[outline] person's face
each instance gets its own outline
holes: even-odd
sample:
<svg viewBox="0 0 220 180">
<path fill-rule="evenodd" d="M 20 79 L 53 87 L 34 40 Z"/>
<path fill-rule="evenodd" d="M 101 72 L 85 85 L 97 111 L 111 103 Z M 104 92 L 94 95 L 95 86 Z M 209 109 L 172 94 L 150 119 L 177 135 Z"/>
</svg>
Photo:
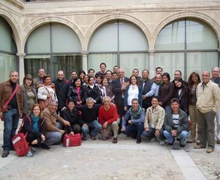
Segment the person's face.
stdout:
<svg viewBox="0 0 220 180">
<path fill-rule="evenodd" d="M 85 75 L 86 74 L 82 73 L 80 75 L 80 79 L 83 79 Z"/>
<path fill-rule="evenodd" d="M 173 111 L 178 111 L 179 109 L 179 103 L 175 102 L 173 102 L 172 104 L 171 102 L 171 107 Z"/>
<path fill-rule="evenodd" d="M 142 73 L 142 77 L 143 79 L 147 79 L 149 74 L 148 73 L 147 71 L 143 71 Z"/>
<path fill-rule="evenodd" d="M 100 70 L 103 72 L 105 72 L 106 68 L 105 65 L 101 65 Z"/>
<path fill-rule="evenodd" d="M 41 79 L 42 78 L 45 76 L 45 72 L 44 69 L 40 69 L 38 73 L 38 75 Z"/>
<path fill-rule="evenodd" d="M 90 85 L 94 85 L 94 78 L 90 78 L 89 83 Z"/>
<path fill-rule="evenodd" d="M 63 80 L 64 78 L 64 73 L 62 72 L 58 72 L 58 74 L 57 75 L 59 80 Z"/>
<path fill-rule="evenodd" d="M 198 76 L 194 74 L 193 76 L 192 74 L 192 82 L 194 83 L 198 83 Z"/>
<path fill-rule="evenodd" d="M 204 73 L 203 71 L 202 78 L 202 79 L 205 84 L 209 82 L 210 78 L 210 74 L 206 71 Z"/>
<path fill-rule="evenodd" d="M 73 110 L 75 106 L 74 103 L 75 102 L 69 102 L 68 104 L 68 108 L 71 110 Z"/>
<path fill-rule="evenodd" d="M 32 79 L 27 78 L 25 79 L 25 83 L 27 86 L 31 86 L 31 85 L 33 81 Z"/>
<path fill-rule="evenodd" d="M 155 107 L 159 105 L 159 101 L 155 98 L 153 98 L 151 102 L 153 107 Z"/>
<path fill-rule="evenodd" d="M 93 101 L 88 101 L 86 104 L 89 109 L 91 109 L 93 107 L 94 103 Z"/>
<path fill-rule="evenodd" d="M 94 77 L 94 73 L 96 73 L 92 70 L 89 71 L 89 76 Z"/>
<path fill-rule="evenodd" d="M 108 71 L 106 74 L 106 77 L 109 79 L 111 79 L 112 74 L 110 74 L 112 73 Z"/>
<path fill-rule="evenodd" d="M 48 85 L 50 85 L 52 81 L 51 77 L 47 77 L 45 80 L 45 84 Z"/>
<path fill-rule="evenodd" d="M 18 78 L 18 73 L 16 72 L 14 72 L 10 74 L 10 80 L 14 83 L 16 83 L 19 77 Z"/>
<path fill-rule="evenodd" d="M 132 85 L 136 85 L 137 83 L 137 81 L 135 77 L 132 77 L 131 79 L 131 83 Z"/>
<path fill-rule="evenodd" d="M 117 73 L 119 69 L 120 68 L 116 66 L 116 67 L 113 68 L 113 71 Z"/>
<path fill-rule="evenodd" d="M 213 68 L 212 73 L 212 77 L 214 78 L 218 78 L 220 74 L 220 72 L 219 68 L 215 67 L 217 68 Z"/>
<path fill-rule="evenodd" d="M 118 73 L 119 77 L 122 78 L 124 77 L 125 72 L 121 70 L 119 70 Z"/>
<path fill-rule="evenodd" d="M 109 107 L 111 102 L 109 98 L 105 98 L 103 102 L 105 107 Z"/>
<path fill-rule="evenodd" d="M 118 75 L 115 73 L 116 74 L 112 74 L 112 80 L 114 80 L 118 79 Z"/>
<path fill-rule="evenodd" d="M 103 78 L 102 84 L 105 86 L 109 85 L 108 84 L 108 80 L 105 78 L 104 80 Z"/>
<path fill-rule="evenodd" d="M 181 75 L 179 71 L 176 71 L 174 74 L 174 79 L 181 79 Z"/>
<path fill-rule="evenodd" d="M 32 113 L 33 113 L 35 117 L 39 117 L 40 115 L 40 111 L 41 113 L 40 108 L 39 106 L 35 106 Z"/>
<path fill-rule="evenodd" d="M 133 75 L 137 77 L 138 77 L 139 73 L 137 70 L 133 70 L 132 75 Z"/>
<path fill-rule="evenodd" d="M 72 72 L 71 77 L 73 79 L 75 79 L 77 77 L 77 73 L 76 72 Z"/>
<path fill-rule="evenodd" d="M 55 113 L 56 112 L 58 108 L 58 104 L 54 103 L 53 103 L 49 105 L 48 108 L 51 113 Z"/>
<path fill-rule="evenodd" d="M 182 82 L 178 81 L 175 81 L 174 83 L 176 87 L 180 88 L 182 86 Z"/>
<path fill-rule="evenodd" d="M 102 78 L 98 77 L 97 76 L 96 81 L 98 84 L 101 84 L 101 79 Z M 92 78 L 94 83 L 94 79 L 92 77 L 91 81 L 92 80 Z"/>
<path fill-rule="evenodd" d="M 84 82 L 87 83 L 88 83 L 88 76 L 86 74 L 84 77 Z"/>
<path fill-rule="evenodd" d="M 159 74 L 157 74 L 155 78 L 156 83 L 160 83 L 162 79 L 161 75 Z"/>
<path fill-rule="evenodd" d="M 169 82 L 169 80 L 167 76 L 163 76 L 162 78 L 164 84 L 165 82 L 165 84 Z"/>
<path fill-rule="evenodd" d="M 77 87 L 81 86 L 81 80 L 79 78 L 75 83 L 76 88 Z"/>
<path fill-rule="evenodd" d="M 156 74 L 161 74 L 162 75 L 163 74 L 163 70 L 159 68 L 159 69 L 156 70 Z"/>
<path fill-rule="evenodd" d="M 133 110 L 138 110 L 138 108 L 139 104 L 137 100 L 133 100 L 132 102 L 132 106 Z"/>
</svg>

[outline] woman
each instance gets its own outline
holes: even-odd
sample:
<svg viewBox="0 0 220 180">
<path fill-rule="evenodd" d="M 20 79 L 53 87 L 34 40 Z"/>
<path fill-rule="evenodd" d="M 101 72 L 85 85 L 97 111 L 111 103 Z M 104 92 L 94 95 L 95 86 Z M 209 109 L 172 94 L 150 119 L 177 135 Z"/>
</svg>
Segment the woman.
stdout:
<svg viewBox="0 0 220 180">
<path fill-rule="evenodd" d="M 158 92 L 159 100 L 159 105 L 160 105 L 164 108 L 165 108 L 166 113 L 167 111 L 171 111 L 171 109 L 169 105 L 170 105 L 170 101 L 173 97 L 174 84 L 170 82 L 170 77 L 169 73 L 164 73 L 162 76 L 162 83 L 159 89 L 159 94 Z"/>
<path fill-rule="evenodd" d="M 38 97 L 39 103 L 42 107 L 43 109 L 48 106 L 50 101 L 54 101 L 58 102 L 58 101 L 55 91 L 55 86 L 52 82 L 52 79 L 50 75 L 46 75 L 43 80 L 44 86 L 43 86 L 39 88 L 38 89 Z"/>
<path fill-rule="evenodd" d="M 181 79 L 179 80 L 174 80 L 174 92 L 173 97 L 178 99 L 180 104 L 180 109 L 181 109 L 187 113 L 188 114 L 189 114 L 188 105 L 188 95 L 189 91 L 188 87 L 184 84 L 182 80 Z"/>
<path fill-rule="evenodd" d="M 101 91 L 101 97 L 102 99 L 107 96 L 109 96 L 111 98 L 111 102 L 115 103 L 114 102 L 114 99 L 115 97 L 112 90 L 112 87 L 109 83 L 108 79 L 105 77 L 104 77 L 101 82 L 101 86 L 99 87 Z"/>
<path fill-rule="evenodd" d="M 86 75 L 85 71 L 81 70 L 79 73 L 79 77 L 82 83 L 84 82 L 84 76 Z"/>
<path fill-rule="evenodd" d="M 44 119 L 40 117 L 41 112 L 41 108 L 39 104 L 34 104 L 31 110 L 31 114 L 24 117 L 24 122 L 21 132 L 25 134 L 27 133 L 26 139 L 30 147 L 30 149 L 26 156 L 31 157 L 34 155 L 35 149 L 32 148 L 34 147 L 41 147 L 44 149 L 50 149 L 45 143 L 44 145 L 45 137 L 44 135 L 45 131 L 45 123 Z"/>
<path fill-rule="evenodd" d="M 141 87 L 138 86 L 138 80 L 136 76 L 133 75 L 131 76 L 129 81 L 130 85 L 127 86 L 125 91 L 124 104 L 124 110 L 126 111 L 131 107 L 132 103 L 132 99 L 137 98 L 140 106 L 142 106 L 142 91 Z"/>
<path fill-rule="evenodd" d="M 84 96 L 84 92 L 83 87 L 82 87 L 80 78 L 75 78 L 73 84 L 73 86 L 70 86 L 69 91 L 68 89 L 68 94 L 67 94 L 69 101 L 73 101 L 76 106 L 80 106 L 84 104 L 85 104 Z"/>
<path fill-rule="evenodd" d="M 83 86 L 88 86 L 89 83 L 88 82 L 89 77 L 86 73 L 84 76 L 83 82 Z"/>
<path fill-rule="evenodd" d="M 29 74 L 25 75 L 25 76 L 23 80 L 23 85 L 21 86 L 23 93 L 24 101 L 23 105 L 24 109 L 24 116 L 28 114 L 30 114 L 32 106 L 37 102 L 37 97 L 36 90 L 33 85 L 33 79 L 31 75 Z"/>
<path fill-rule="evenodd" d="M 191 130 L 189 140 L 188 138 L 187 142 L 190 143 L 196 142 L 196 133 L 197 125 L 196 104 L 197 100 L 196 95 L 196 91 L 197 85 L 201 82 L 199 74 L 195 72 L 192 72 L 189 77 L 188 80 L 189 96 L 188 95 L 189 101 L 188 99 L 189 105 L 189 112 L 191 123 Z"/>
<path fill-rule="evenodd" d="M 102 81 L 102 77 L 103 78 L 101 75 L 97 75 L 96 78 L 95 82 L 96 86 L 98 86 L 100 88 L 102 84 L 101 85 Z"/>
<path fill-rule="evenodd" d="M 65 131 L 67 134 L 70 133 L 74 135 L 74 134 L 82 132 L 81 131 L 81 126 L 79 121 L 78 120 L 78 112 L 73 101 L 70 100 L 68 103 L 67 108 L 61 111 L 61 117 L 66 120 L 70 122 L 70 126 L 66 126 L 65 129 Z"/>
<path fill-rule="evenodd" d="M 92 97 L 94 99 L 95 103 L 96 104 L 100 104 L 102 101 L 100 88 L 99 90 L 98 86 L 96 86 L 94 80 L 95 82 L 94 77 L 89 77 L 88 82 L 89 83 L 88 86 L 87 85 L 84 89 L 84 93 L 85 101 L 88 97 Z"/>
</svg>

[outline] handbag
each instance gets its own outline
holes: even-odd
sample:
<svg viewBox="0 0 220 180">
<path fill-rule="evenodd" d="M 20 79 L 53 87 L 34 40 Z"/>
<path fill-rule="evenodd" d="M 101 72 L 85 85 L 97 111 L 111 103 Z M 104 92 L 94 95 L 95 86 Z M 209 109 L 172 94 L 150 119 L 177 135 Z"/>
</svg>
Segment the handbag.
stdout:
<svg viewBox="0 0 220 180">
<path fill-rule="evenodd" d="M 74 135 L 70 133 L 69 134 L 65 134 L 63 138 L 63 146 L 65 147 L 76 146 L 80 146 L 81 144 L 81 137 L 80 133 L 74 134 Z"/>
<path fill-rule="evenodd" d="M 17 155 L 19 156 L 23 156 L 27 154 L 29 150 L 29 146 L 27 141 L 26 140 L 27 132 L 26 134 L 20 133 L 16 134 L 12 139 L 12 143 Z"/>
</svg>

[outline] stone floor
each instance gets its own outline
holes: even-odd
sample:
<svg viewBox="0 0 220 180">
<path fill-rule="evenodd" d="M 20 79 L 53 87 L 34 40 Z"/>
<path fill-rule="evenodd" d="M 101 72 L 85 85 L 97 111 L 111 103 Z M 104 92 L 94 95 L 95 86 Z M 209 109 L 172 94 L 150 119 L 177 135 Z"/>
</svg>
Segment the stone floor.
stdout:
<svg viewBox="0 0 220 180">
<path fill-rule="evenodd" d="M 52 146 L 49 151 L 40 149 L 39 148 L 33 157 L 17 157 L 14 151 L 10 152 L 9 158 L 0 158 L 0 180 L 24 180 L 29 179 L 38 180 L 53 180 L 61 179 L 66 180 L 70 179 L 77 180 L 103 180 L 125 180 L 141 179 L 158 180 L 183 180 L 181 179 L 198 180 L 206 179 L 213 180 L 220 180 L 220 145 L 216 145 L 215 151 L 208 155 L 203 148 L 203 150 L 193 150 L 193 144 L 187 144 L 186 149 L 174 150 L 168 146 L 162 146 L 157 142 L 150 142 L 144 139 L 141 144 L 136 144 L 135 140 L 128 138 L 124 135 L 120 135 L 118 144 L 114 144 L 110 141 L 92 140 L 83 141 L 82 146 L 65 148 L 60 145 Z M 4 123 L 0 122 L 0 143 L 2 146 L 2 127 Z M 3 153 L 1 148 L 0 153 Z"/>
</svg>

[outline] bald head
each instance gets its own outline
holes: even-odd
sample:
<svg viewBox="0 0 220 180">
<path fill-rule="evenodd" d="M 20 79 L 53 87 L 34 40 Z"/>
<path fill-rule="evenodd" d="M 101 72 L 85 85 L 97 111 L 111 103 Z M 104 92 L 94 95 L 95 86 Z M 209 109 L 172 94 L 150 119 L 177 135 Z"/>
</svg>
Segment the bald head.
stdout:
<svg viewBox="0 0 220 180">
<path fill-rule="evenodd" d="M 210 80 L 210 72 L 206 71 L 205 70 L 202 74 L 202 80 L 206 85 Z"/>
</svg>

